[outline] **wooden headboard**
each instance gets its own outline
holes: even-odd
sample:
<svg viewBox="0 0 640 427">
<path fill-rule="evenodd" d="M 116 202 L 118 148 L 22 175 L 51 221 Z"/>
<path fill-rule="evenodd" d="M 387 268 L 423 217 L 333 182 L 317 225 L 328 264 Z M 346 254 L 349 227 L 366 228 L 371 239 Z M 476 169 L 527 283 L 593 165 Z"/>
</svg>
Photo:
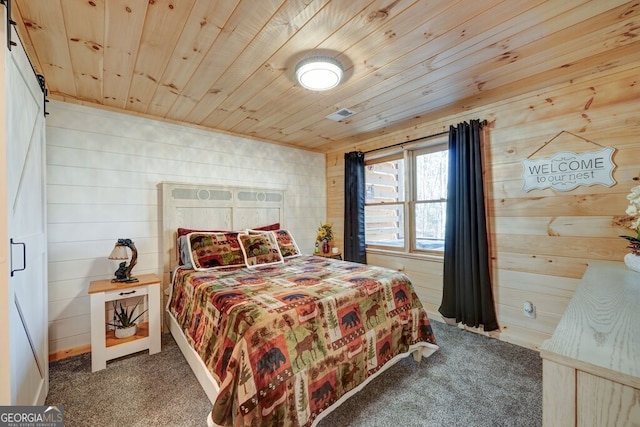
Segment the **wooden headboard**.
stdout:
<svg viewBox="0 0 640 427">
<path fill-rule="evenodd" d="M 220 230 L 241 230 L 276 223 L 284 224 L 284 190 L 247 187 L 235 187 L 169 182 L 159 183 L 162 208 L 162 244 L 163 290 L 170 285 L 171 273 L 178 263 L 176 243 L 176 231 L 179 227 L 195 229 Z"/>
</svg>

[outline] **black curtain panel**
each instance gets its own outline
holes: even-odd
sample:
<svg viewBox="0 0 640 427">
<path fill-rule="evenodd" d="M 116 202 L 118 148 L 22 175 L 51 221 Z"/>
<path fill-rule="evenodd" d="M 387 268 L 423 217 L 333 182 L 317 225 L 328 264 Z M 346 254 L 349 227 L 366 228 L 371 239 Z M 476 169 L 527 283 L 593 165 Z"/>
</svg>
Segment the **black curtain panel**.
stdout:
<svg viewBox="0 0 640 427">
<path fill-rule="evenodd" d="M 480 137 L 481 124 L 479 120 L 473 120 L 468 123 L 460 123 L 457 127 L 451 126 L 449 132 L 449 173 L 445 236 L 443 297 L 439 311 L 449 323 L 462 323 L 471 327 L 483 326 L 485 331 L 491 331 L 499 328 L 496 317 L 490 277 L 490 261 L 487 235 Z"/>
<path fill-rule="evenodd" d="M 366 264 L 364 211 L 365 205 L 365 182 L 364 153 L 360 152 L 350 152 L 345 154 L 345 203 L 344 226 L 344 260 Z"/>
</svg>

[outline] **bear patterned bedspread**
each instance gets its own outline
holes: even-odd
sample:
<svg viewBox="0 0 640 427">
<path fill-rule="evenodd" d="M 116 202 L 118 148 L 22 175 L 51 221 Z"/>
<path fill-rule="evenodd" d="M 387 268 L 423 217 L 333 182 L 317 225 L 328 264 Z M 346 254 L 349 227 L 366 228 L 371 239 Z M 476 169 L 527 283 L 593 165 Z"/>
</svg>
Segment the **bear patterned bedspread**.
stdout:
<svg viewBox="0 0 640 427">
<path fill-rule="evenodd" d="M 169 308 L 190 343 L 221 387 L 210 416 L 217 425 L 312 425 L 342 397 L 348 395 L 391 362 L 421 347 L 438 348 L 428 317 L 407 276 L 393 270 L 313 256 L 304 256 L 286 260 L 284 264 L 253 269 L 244 268 L 204 271 L 176 269 Z"/>
</svg>

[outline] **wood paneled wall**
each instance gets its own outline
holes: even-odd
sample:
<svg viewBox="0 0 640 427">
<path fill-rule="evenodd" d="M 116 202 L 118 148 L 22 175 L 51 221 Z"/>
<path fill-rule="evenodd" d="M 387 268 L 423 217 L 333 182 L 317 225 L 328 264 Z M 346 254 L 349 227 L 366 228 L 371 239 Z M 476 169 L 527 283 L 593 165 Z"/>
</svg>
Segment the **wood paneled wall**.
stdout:
<svg viewBox="0 0 640 427">
<path fill-rule="evenodd" d="M 157 185 L 162 181 L 269 187 L 285 190 L 285 226 L 291 231 L 302 251 L 312 254 L 317 225 L 326 220 L 325 156 L 321 154 L 147 119 L 68 103 L 52 102 L 48 104 L 47 131 L 49 323 L 49 346 L 51 359 L 89 350 L 90 332 L 88 287 L 90 281 L 112 277 L 118 264 L 106 259 L 118 238 L 133 238 L 139 253 L 138 263 L 133 274 L 154 273 L 162 276 L 159 192 Z"/>
<path fill-rule="evenodd" d="M 616 69 L 612 68 L 586 78 L 557 85 L 516 98 L 501 100 L 482 108 L 475 108 L 471 105 L 461 106 L 461 113 L 430 120 L 401 132 L 382 135 L 348 145 L 327 154 L 328 220 L 333 222 L 338 236 L 343 235 L 344 185 L 344 153 L 355 150 L 364 151 L 448 130 L 449 126 L 470 119 L 487 120 L 484 148 L 485 179 L 492 263 L 492 281 L 502 340 L 537 349 L 553 332 L 590 260 L 606 260 L 621 261 L 627 252 L 625 240 L 618 237 L 631 231 L 612 225 L 613 216 L 624 215 L 630 188 L 640 183 L 634 179 L 640 177 L 640 63 L 630 68 Z M 595 185 L 563 192 L 550 189 L 522 191 L 522 159 L 548 157 L 560 151 L 598 151 L 602 146 L 615 147 L 613 177 L 617 183 L 611 187 Z M 368 252 L 368 263 L 404 270 L 413 279 L 419 295 L 433 318 L 441 320 L 438 310 L 442 294 L 442 260 L 415 259 Z M 531 301 L 536 307 L 537 315 L 534 320 L 523 316 L 523 301 Z"/>
</svg>

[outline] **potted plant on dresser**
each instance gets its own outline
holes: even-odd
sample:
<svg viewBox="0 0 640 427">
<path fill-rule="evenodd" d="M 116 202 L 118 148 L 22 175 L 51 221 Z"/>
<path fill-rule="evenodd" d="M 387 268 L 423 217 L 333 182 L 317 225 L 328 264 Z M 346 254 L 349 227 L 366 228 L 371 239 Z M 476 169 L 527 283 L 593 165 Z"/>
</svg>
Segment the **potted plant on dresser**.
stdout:
<svg viewBox="0 0 640 427">
<path fill-rule="evenodd" d="M 129 309 L 123 306 L 121 302 L 119 302 L 119 308 L 116 301 L 114 301 L 113 304 L 114 313 L 113 322 L 108 322 L 107 324 L 115 328 L 115 338 L 126 338 L 135 335 L 137 331 L 137 326 L 135 322 L 148 310 L 145 310 L 136 315 L 136 310 L 140 302 L 137 302 L 133 308 Z"/>
<path fill-rule="evenodd" d="M 632 188 L 630 193 L 627 197 L 629 204 L 626 210 L 626 216 L 619 216 L 614 218 L 614 225 L 624 227 L 634 231 L 634 236 L 623 235 L 619 236 L 629 241 L 627 248 L 631 251 L 624 256 L 624 261 L 628 268 L 635 271 L 640 272 L 640 185 Z"/>
</svg>

